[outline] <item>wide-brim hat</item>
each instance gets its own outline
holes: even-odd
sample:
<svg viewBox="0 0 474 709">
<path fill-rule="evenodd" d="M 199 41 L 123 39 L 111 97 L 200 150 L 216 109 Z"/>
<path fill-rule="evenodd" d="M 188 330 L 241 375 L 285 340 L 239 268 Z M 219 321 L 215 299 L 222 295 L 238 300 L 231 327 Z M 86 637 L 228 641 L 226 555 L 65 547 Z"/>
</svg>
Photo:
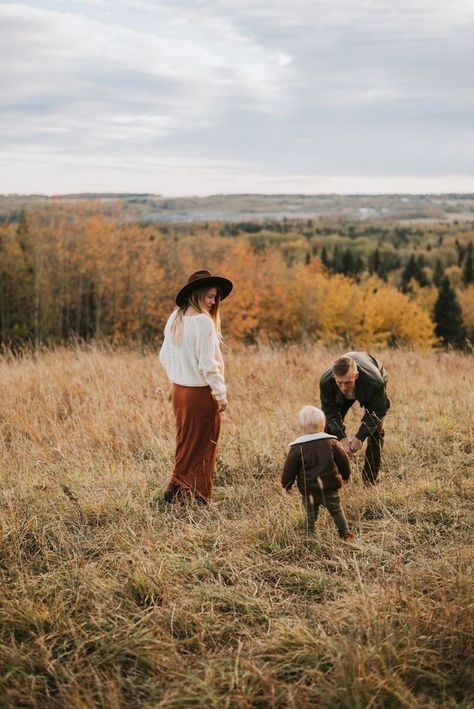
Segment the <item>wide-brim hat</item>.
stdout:
<svg viewBox="0 0 474 709">
<path fill-rule="evenodd" d="M 227 278 L 215 275 L 207 270 L 201 270 L 193 273 L 189 276 L 185 285 L 180 290 L 176 296 L 176 304 L 179 306 L 183 306 L 191 292 L 199 288 L 203 288 L 215 286 L 218 288 L 221 300 L 225 299 L 230 293 L 233 287 L 233 283 Z"/>
</svg>

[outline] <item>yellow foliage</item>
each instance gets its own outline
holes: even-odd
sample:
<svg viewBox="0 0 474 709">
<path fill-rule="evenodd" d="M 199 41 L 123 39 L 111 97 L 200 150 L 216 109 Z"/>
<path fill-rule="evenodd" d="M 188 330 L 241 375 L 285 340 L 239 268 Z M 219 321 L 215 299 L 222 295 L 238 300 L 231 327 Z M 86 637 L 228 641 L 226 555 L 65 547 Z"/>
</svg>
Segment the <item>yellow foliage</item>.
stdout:
<svg viewBox="0 0 474 709">
<path fill-rule="evenodd" d="M 429 314 L 434 289 L 417 289 L 412 299 L 394 287 L 372 276 L 360 285 L 346 276 L 328 274 L 318 259 L 295 263 L 275 245 L 257 252 L 247 240 L 225 238 L 219 235 L 217 226 L 192 228 L 185 236 L 174 232 L 162 234 L 154 227 L 143 228 L 133 222 L 122 224 L 96 216 L 83 220 L 59 220 L 53 227 L 31 222 L 36 263 L 35 283 L 41 296 L 38 300 L 38 320 L 42 331 L 62 340 L 71 334 L 89 338 L 100 334 L 118 341 L 160 338 L 165 322 L 174 305 L 174 295 L 191 272 L 204 268 L 229 277 L 234 283 L 234 290 L 222 307 L 223 333 L 227 341 L 255 341 L 290 342 L 307 338 L 361 348 L 396 344 L 429 347 L 436 342 Z M 27 268 L 13 234 L 2 229 L 3 259 L 19 273 Z M 472 332 L 472 289 L 466 289 L 461 297 L 466 321 Z M 307 246 L 302 239 L 290 244 L 295 253 Z"/>
<path fill-rule="evenodd" d="M 474 338 L 474 284 L 471 284 L 463 290 L 458 293 L 458 297 L 462 310 L 464 323 L 465 323 L 468 333 L 468 337 L 472 339 Z"/>
<path fill-rule="evenodd" d="M 433 312 L 435 303 L 438 296 L 438 289 L 434 286 L 425 286 L 423 287 L 413 278 L 411 285 L 414 298 L 422 310 L 431 316 Z"/>
<path fill-rule="evenodd" d="M 391 344 L 417 346 L 423 348 L 429 348 L 437 342 L 434 333 L 434 325 L 427 313 L 421 309 L 417 302 L 397 290 L 394 286 L 385 284 L 374 290 L 369 297 L 372 301 L 372 305 L 377 315 L 377 322 L 370 333 L 370 328 L 366 325 L 364 331 L 364 339 L 370 338 L 369 344 L 380 344 L 384 343 Z"/>
</svg>

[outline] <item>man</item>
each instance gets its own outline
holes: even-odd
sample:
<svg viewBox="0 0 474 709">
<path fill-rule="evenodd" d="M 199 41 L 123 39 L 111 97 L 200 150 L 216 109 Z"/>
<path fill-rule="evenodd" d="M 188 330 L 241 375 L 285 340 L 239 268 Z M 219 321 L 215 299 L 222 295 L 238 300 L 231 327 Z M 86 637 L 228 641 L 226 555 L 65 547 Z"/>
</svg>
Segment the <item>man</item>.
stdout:
<svg viewBox="0 0 474 709">
<path fill-rule="evenodd" d="M 326 416 L 326 432 L 336 436 L 349 456 L 353 457 L 363 446 L 363 442 L 367 439 L 367 446 L 362 476 L 365 486 L 374 485 L 379 473 L 384 434 L 383 427 L 383 420 L 390 406 L 386 391 L 387 374 L 383 366 L 379 364 L 375 358 L 364 352 L 349 352 L 335 361 L 332 366 L 323 373 L 320 379 L 320 393 L 321 407 Z M 358 432 L 352 439 L 347 436 L 343 421 L 347 412 L 356 400 L 365 410 Z"/>
</svg>

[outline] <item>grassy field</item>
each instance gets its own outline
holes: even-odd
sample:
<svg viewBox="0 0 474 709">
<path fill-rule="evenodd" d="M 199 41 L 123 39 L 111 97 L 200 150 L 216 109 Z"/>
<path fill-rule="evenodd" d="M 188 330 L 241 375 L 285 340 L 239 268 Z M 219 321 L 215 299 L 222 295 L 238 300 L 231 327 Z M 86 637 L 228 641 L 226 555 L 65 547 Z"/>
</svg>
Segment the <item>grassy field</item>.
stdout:
<svg viewBox="0 0 474 709">
<path fill-rule="evenodd" d="M 322 510 L 314 538 L 306 536 L 299 494 L 285 495 L 278 484 L 287 443 L 296 433 L 296 415 L 302 404 L 317 403 L 317 376 L 337 352 L 295 347 L 284 350 L 257 349 L 226 352 L 229 405 L 223 424 L 213 503 L 209 509 L 192 506 L 165 509 L 161 497 L 172 464 L 174 435 L 169 389 L 155 355 L 98 350 L 59 351 L 0 362 L 2 481 L 0 492 L 0 707 L 167 707 L 228 707 L 241 709 L 275 707 L 473 707 L 473 591 L 472 576 L 474 357 L 454 354 L 378 353 L 390 373 L 389 394 L 392 400 L 380 486 L 366 491 L 360 481 L 361 460 L 355 462 L 352 481 L 343 491 L 343 504 L 357 543 L 341 543 L 330 519 Z M 349 414 L 349 426 L 355 432 L 359 413 Z"/>
</svg>

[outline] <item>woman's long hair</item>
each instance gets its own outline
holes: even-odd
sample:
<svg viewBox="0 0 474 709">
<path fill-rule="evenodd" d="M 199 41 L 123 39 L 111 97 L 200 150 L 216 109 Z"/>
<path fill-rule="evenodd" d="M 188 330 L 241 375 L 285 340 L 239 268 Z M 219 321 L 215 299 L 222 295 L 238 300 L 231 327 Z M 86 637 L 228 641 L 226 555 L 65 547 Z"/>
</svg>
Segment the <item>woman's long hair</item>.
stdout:
<svg viewBox="0 0 474 709">
<path fill-rule="evenodd" d="M 183 320 L 184 314 L 189 307 L 193 307 L 198 312 L 206 315 L 211 318 L 214 324 L 219 341 L 221 340 L 221 322 L 219 310 L 220 302 L 220 293 L 218 289 L 216 294 L 215 303 L 210 313 L 205 304 L 205 296 L 210 287 L 194 289 L 188 297 L 183 305 L 176 308 L 176 314 L 171 326 L 171 336 L 177 345 L 181 339 L 183 328 Z"/>
</svg>

